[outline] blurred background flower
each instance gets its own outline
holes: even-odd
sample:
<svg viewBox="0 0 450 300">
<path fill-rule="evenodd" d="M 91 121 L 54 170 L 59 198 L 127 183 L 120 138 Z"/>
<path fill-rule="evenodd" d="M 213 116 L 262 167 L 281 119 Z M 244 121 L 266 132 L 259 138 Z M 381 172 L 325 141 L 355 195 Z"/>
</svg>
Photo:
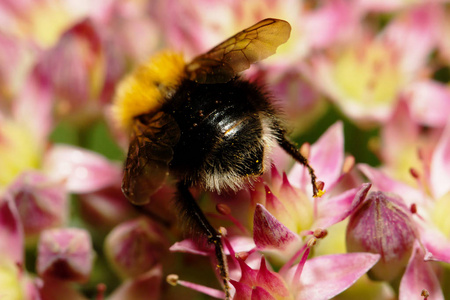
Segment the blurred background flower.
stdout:
<svg viewBox="0 0 450 300">
<path fill-rule="evenodd" d="M 289 42 L 279 47 L 277 54 L 251 67 L 243 76 L 263 84 L 272 93 L 275 105 L 284 111 L 291 138 L 299 144 L 326 188 L 323 198 L 312 199 L 308 172 L 276 147 L 272 152 L 273 167 L 253 185 L 235 194 L 215 194 L 192 190 L 214 227 L 223 227 L 235 299 L 250 299 L 253 293 L 277 299 L 312 299 L 313 294 L 336 299 L 418 299 L 428 294 L 430 299 L 450 299 L 450 251 L 450 56 L 450 7 L 445 1 L 297 0 L 191 0 L 98 0 L 2 0 L 0 8 L 0 299 L 204 299 L 202 293 L 218 298 L 222 295 L 212 250 L 185 237 L 171 201 L 175 190 L 170 180 L 144 207 L 135 207 L 127 201 L 120 190 L 127 139 L 112 122 L 109 109 L 117 85 L 123 76 L 154 54 L 166 48 L 182 52 L 187 61 L 261 19 L 272 17 L 286 20 L 293 26 Z M 170 274 L 176 274 L 178 287 L 171 287 L 164 279 Z"/>
</svg>

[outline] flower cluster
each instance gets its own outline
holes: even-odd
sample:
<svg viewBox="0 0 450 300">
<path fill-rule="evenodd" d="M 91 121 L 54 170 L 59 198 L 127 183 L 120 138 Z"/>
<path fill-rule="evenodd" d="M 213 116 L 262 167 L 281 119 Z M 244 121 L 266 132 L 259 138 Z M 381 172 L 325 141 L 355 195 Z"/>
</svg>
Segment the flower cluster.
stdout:
<svg viewBox="0 0 450 300">
<path fill-rule="evenodd" d="M 278 49 L 277 54 L 255 65 L 242 76 L 267 86 L 276 106 L 282 110 L 294 141 L 303 144 L 300 149 L 324 186 L 325 194 L 313 199 L 309 171 L 276 146 L 271 152 L 272 167 L 253 183 L 236 193 L 215 193 L 191 189 L 210 223 L 221 232 L 229 271 L 230 292 L 233 299 L 450 299 L 450 264 L 450 22 L 450 8 L 444 1 L 338 0 L 325 1 L 271 0 L 229 1 L 209 0 L 98 0 L 4 0 L 0 2 L 0 298 L 9 300 L 82 299 L 199 299 L 201 293 L 220 299 L 225 298 L 213 247 L 187 236 L 172 201 L 177 189 L 171 179 L 143 206 L 131 205 L 120 190 L 129 137 L 112 122 L 111 105 L 117 85 L 124 76 L 149 57 L 166 48 L 182 52 L 187 61 L 263 18 L 278 18 L 290 22 L 292 29 L 290 40 Z"/>
</svg>

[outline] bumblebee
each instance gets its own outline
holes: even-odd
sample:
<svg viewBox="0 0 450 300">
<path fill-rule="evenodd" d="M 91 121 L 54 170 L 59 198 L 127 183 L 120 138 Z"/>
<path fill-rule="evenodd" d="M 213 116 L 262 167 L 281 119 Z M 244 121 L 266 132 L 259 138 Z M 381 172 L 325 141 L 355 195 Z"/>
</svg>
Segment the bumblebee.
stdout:
<svg viewBox="0 0 450 300">
<path fill-rule="evenodd" d="M 150 197 L 162 186 L 170 173 L 177 181 L 177 194 L 175 199 L 183 218 L 187 220 L 192 231 L 214 245 L 220 274 L 223 280 L 225 295 L 229 300 L 228 270 L 220 233 L 211 225 L 197 204 L 189 189 L 196 186 L 208 191 L 220 192 L 226 190 L 237 191 L 262 174 L 270 165 L 269 153 L 273 145 L 278 144 L 296 160 L 308 168 L 311 176 L 314 197 L 321 192 L 316 183 L 316 177 L 307 160 L 286 137 L 286 130 L 280 115 L 272 105 L 270 95 L 259 85 L 239 77 L 239 73 L 249 68 L 251 64 L 264 59 L 276 52 L 277 47 L 289 39 L 291 28 L 288 22 L 277 19 L 265 19 L 233 36 L 186 64 L 180 54 L 169 52 L 160 53 L 139 67 L 119 84 L 113 106 L 113 114 L 119 125 L 131 134 L 129 149 L 125 164 L 122 191 L 133 204 L 141 205 L 150 201 Z"/>
</svg>

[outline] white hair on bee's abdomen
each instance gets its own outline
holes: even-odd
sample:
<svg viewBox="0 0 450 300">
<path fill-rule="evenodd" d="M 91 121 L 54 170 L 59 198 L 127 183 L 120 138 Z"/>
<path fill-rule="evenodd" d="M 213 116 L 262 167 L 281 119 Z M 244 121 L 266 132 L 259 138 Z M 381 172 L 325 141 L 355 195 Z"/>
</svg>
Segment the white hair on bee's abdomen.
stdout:
<svg viewBox="0 0 450 300">
<path fill-rule="evenodd" d="M 195 182 L 206 190 L 218 193 L 219 194 L 224 191 L 232 191 L 236 192 L 242 189 L 247 185 L 251 186 L 255 179 L 262 175 L 266 171 L 270 169 L 271 165 L 271 161 L 270 156 L 271 156 L 273 147 L 277 144 L 276 135 L 273 128 L 274 126 L 272 117 L 269 116 L 264 113 L 260 113 L 259 117 L 261 121 L 262 133 L 262 138 L 258 140 L 259 146 L 252 148 L 257 150 L 260 146 L 263 150 L 262 161 L 262 171 L 258 174 L 248 174 L 247 176 L 243 176 L 238 173 L 239 168 L 232 168 L 226 171 L 222 170 L 218 165 L 207 161 L 206 164 L 212 167 L 206 172 L 207 168 L 203 168 L 203 171 L 200 175 L 199 182 Z"/>
</svg>

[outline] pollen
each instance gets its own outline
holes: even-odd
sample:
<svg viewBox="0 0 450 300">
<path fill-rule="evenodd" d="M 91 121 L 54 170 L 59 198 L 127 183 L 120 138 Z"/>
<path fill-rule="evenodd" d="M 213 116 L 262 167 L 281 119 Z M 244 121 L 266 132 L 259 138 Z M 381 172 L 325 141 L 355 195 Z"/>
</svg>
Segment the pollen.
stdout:
<svg viewBox="0 0 450 300">
<path fill-rule="evenodd" d="M 132 73 L 128 75 L 119 83 L 111 110 L 113 119 L 119 128 L 124 129 L 130 129 L 134 117 L 160 109 L 166 96 L 175 90 L 184 74 L 185 63 L 181 54 L 172 52 L 161 52 L 153 57 L 133 71 Z"/>
</svg>

